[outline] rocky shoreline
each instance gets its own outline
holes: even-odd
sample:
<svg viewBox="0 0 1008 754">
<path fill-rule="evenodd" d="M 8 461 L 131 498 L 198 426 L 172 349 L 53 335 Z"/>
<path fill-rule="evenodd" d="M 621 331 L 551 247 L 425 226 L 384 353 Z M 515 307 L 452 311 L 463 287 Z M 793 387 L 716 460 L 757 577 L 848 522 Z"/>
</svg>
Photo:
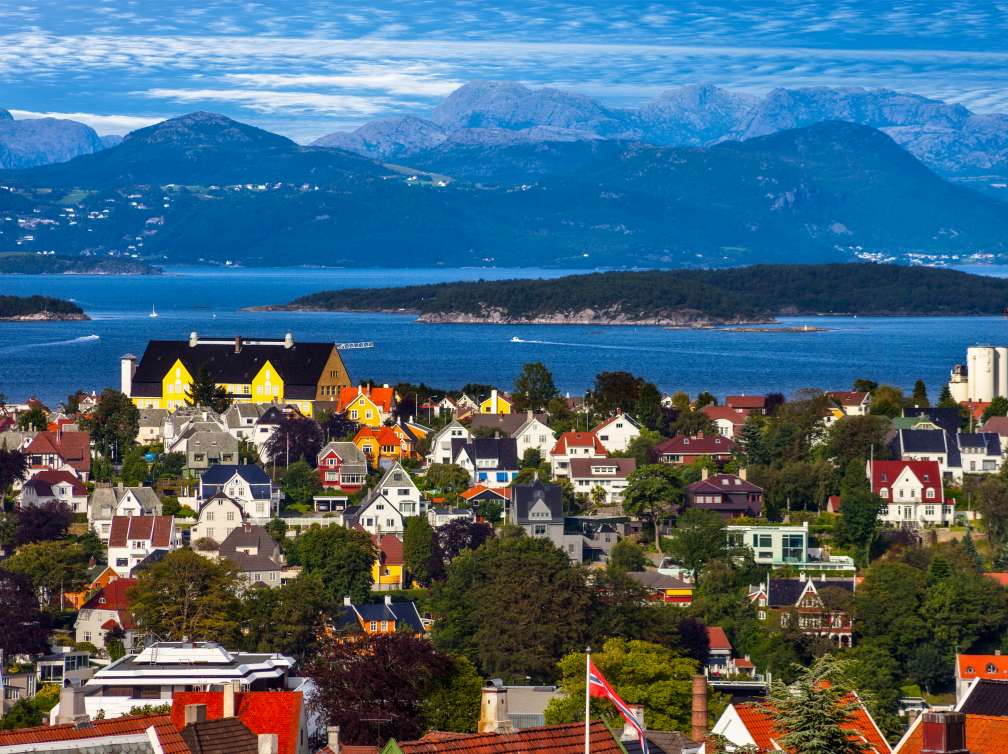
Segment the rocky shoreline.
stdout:
<svg viewBox="0 0 1008 754">
<path fill-rule="evenodd" d="M 25 322 L 71 321 L 89 321 L 91 318 L 86 314 L 82 312 L 78 313 L 64 313 L 44 311 L 34 313 L 0 317 L 0 321 Z"/>
</svg>

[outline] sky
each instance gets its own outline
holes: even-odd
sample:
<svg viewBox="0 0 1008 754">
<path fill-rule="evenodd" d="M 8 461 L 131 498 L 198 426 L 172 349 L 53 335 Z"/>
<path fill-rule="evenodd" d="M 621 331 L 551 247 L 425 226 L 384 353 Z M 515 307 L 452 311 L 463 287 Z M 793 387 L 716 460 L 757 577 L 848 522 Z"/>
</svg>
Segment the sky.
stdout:
<svg viewBox="0 0 1008 754">
<path fill-rule="evenodd" d="M 19 119 L 47 115 L 85 121 L 101 134 L 118 134 L 193 110 L 212 110 L 306 142 L 332 131 L 349 130 L 371 119 L 408 114 L 425 117 L 442 98 L 468 80 L 493 79 L 571 89 L 614 107 L 635 107 L 671 88 L 690 83 L 708 83 L 759 94 L 780 86 L 858 86 L 896 89 L 961 103 L 978 112 L 1008 112 L 1008 1 L 898 0 L 892 2 L 836 0 L 669 0 L 661 3 L 624 1 L 572 3 L 561 0 L 413 0 L 372 2 L 191 0 L 0 0 L 0 105 Z"/>
</svg>

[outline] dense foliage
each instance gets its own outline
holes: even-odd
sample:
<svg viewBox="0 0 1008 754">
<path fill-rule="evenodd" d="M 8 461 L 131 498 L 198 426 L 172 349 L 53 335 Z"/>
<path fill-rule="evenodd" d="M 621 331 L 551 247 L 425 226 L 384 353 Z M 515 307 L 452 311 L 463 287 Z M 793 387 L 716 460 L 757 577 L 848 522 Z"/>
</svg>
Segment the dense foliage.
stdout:
<svg viewBox="0 0 1008 754">
<path fill-rule="evenodd" d="M 8 295 L 0 295 L 0 318 L 16 317 L 39 314 L 45 312 L 63 315 L 82 315 L 83 311 L 78 305 L 70 301 L 37 295 L 24 297 Z"/>
</svg>

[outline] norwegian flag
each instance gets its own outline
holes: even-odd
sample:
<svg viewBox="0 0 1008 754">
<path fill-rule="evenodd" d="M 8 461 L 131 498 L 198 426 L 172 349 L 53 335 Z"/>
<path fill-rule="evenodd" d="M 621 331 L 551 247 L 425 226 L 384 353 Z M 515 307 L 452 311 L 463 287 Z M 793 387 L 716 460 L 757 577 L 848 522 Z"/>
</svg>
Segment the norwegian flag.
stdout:
<svg viewBox="0 0 1008 754">
<path fill-rule="evenodd" d="M 627 705 L 619 696 L 608 682 L 589 659 L 588 664 L 588 692 L 590 696 L 598 698 L 608 698 L 617 709 L 628 724 L 637 732 L 642 754 L 649 754 L 648 746 L 644 727 Z"/>
</svg>

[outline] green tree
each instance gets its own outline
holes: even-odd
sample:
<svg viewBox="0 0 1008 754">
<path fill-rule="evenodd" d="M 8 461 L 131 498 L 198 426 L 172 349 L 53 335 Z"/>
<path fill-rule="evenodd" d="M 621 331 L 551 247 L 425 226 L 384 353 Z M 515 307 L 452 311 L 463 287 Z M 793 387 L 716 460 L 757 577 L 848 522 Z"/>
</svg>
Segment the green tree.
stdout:
<svg viewBox="0 0 1008 754">
<path fill-rule="evenodd" d="M 824 456 L 832 460 L 838 467 L 845 468 L 853 461 L 857 461 L 864 465 L 865 461 L 874 454 L 875 459 L 885 458 L 887 454 L 886 436 L 889 431 L 890 423 L 886 417 L 870 415 L 847 417 L 838 420 L 827 430 L 825 441 L 821 447 Z"/>
<path fill-rule="evenodd" d="M 707 391 L 702 391 L 696 396 L 695 405 L 698 410 L 708 405 L 718 405 L 717 398 L 711 393 Z"/>
<path fill-rule="evenodd" d="M 634 415 L 643 427 L 653 432 L 658 430 L 664 417 L 664 412 L 661 402 L 661 393 L 653 383 L 644 383 L 641 387 L 634 408 Z"/>
<path fill-rule="evenodd" d="M 521 464 L 522 468 L 537 468 L 543 464 L 542 454 L 539 448 L 532 447 L 525 450 L 522 457 Z"/>
<path fill-rule="evenodd" d="M 954 678 L 952 670 L 955 664 L 954 653 L 950 653 L 947 649 L 934 643 L 926 643 L 915 651 L 909 662 L 906 670 L 911 679 L 929 693 L 937 693 L 943 691 L 950 686 Z"/>
<path fill-rule="evenodd" d="M 953 398 L 948 384 L 945 384 L 942 389 L 937 406 L 941 408 L 958 408 L 958 405 Z"/>
<path fill-rule="evenodd" d="M 365 531 L 345 529 L 339 526 L 322 527 L 314 525 L 297 537 L 297 552 L 300 563 L 308 573 L 317 573 L 324 584 L 329 604 L 338 606 L 346 595 L 355 602 L 364 602 L 369 598 L 372 585 L 372 568 L 377 556 L 374 545 L 369 535 Z"/>
<path fill-rule="evenodd" d="M 625 371 L 601 372 L 596 376 L 593 389 L 590 394 L 590 400 L 593 410 L 604 416 L 609 416 L 619 408 L 625 413 L 632 413 L 635 409 L 646 381 Z"/>
<path fill-rule="evenodd" d="M 246 651 L 259 652 L 278 652 L 295 658 L 301 667 L 315 653 L 322 630 L 323 615 L 328 607 L 325 586 L 318 574 L 302 574 L 278 588 L 260 588 L 249 590 L 242 597 L 241 614 L 242 633 L 240 644 Z"/>
<path fill-rule="evenodd" d="M 989 639 L 1002 632 L 1008 617 L 1008 592 L 1002 587 L 981 574 L 963 570 L 954 570 L 948 577 L 928 586 L 921 610 L 931 637 L 940 646 L 956 648 L 966 652 L 981 639 Z"/>
<path fill-rule="evenodd" d="M 850 663 L 825 654 L 807 668 L 800 668 L 796 682 L 789 687 L 778 680 L 773 685 L 766 710 L 779 730 L 786 731 L 778 740 L 782 748 L 805 754 L 861 754 L 868 751 L 868 745 L 861 739 L 850 735 L 851 719 L 862 702 L 853 695 L 857 690 L 850 678 Z"/>
<path fill-rule="evenodd" d="M 883 502 L 871 492 L 861 460 L 851 459 L 841 485 L 840 521 L 837 534 L 839 542 L 852 545 L 859 554 L 860 561 L 867 564 L 870 558 L 871 547 L 875 540 L 879 527 L 879 514 Z"/>
<path fill-rule="evenodd" d="M 860 378 L 853 380 L 852 389 L 857 392 L 873 393 L 879 386 L 877 382 L 869 379 Z"/>
<path fill-rule="evenodd" d="M 627 704 L 643 704 L 645 711 L 645 724 L 647 728 L 659 730 L 689 730 L 692 696 L 692 677 L 697 671 L 698 663 L 674 650 L 648 642 L 614 638 L 605 642 L 601 652 L 592 653 L 592 661 Z M 560 662 L 562 694 L 550 701 L 545 712 L 547 725 L 583 721 L 585 692 L 585 655 L 583 651 L 575 651 L 565 656 Z M 592 717 L 605 719 L 620 725 L 620 714 L 607 699 L 592 699 Z"/>
<path fill-rule="evenodd" d="M 186 394 L 185 398 L 188 405 L 208 408 L 218 413 L 224 413 L 232 402 L 226 388 L 216 384 L 211 377 L 206 366 L 201 366 L 190 385 L 186 389 Z"/>
<path fill-rule="evenodd" d="M 22 431 L 43 431 L 47 429 L 48 425 L 48 417 L 45 411 L 39 406 L 35 405 L 27 411 L 21 412 L 17 418 L 17 426 Z"/>
<path fill-rule="evenodd" d="M 120 459 L 128 448 L 133 446 L 139 430 L 139 411 L 130 398 L 116 390 L 107 387 L 99 396 L 95 407 L 90 414 L 80 420 L 81 428 L 89 431 L 96 450 L 102 455 L 114 461 Z"/>
<path fill-rule="evenodd" d="M 21 545 L 3 565 L 7 570 L 25 576 L 32 584 L 36 590 L 40 605 L 59 608 L 63 592 L 77 590 L 86 583 L 87 558 L 81 545 L 52 540 L 35 542 Z"/>
<path fill-rule="evenodd" d="M 726 553 L 727 545 L 722 517 L 714 511 L 691 509 L 683 513 L 679 518 L 676 526 L 668 540 L 669 555 L 693 573 L 702 581 L 702 569 L 707 562 L 721 557 Z"/>
<path fill-rule="evenodd" d="M 129 591 L 132 612 L 139 626 L 146 632 L 152 632 L 165 640 L 177 641 L 187 636 L 190 640 L 212 640 L 227 645 L 235 639 L 239 612 L 237 571 L 228 560 L 211 561 L 185 548 L 169 553 L 164 559 L 141 571 L 137 582 Z"/>
<path fill-rule="evenodd" d="M 859 626 L 862 637 L 873 640 L 900 663 L 905 663 L 913 653 L 915 647 L 929 636 L 929 628 L 921 616 L 921 612 L 927 590 L 926 575 L 918 569 L 904 563 L 888 562 L 877 562 L 864 572 L 864 581 L 856 591 L 854 622 Z"/>
<path fill-rule="evenodd" d="M 654 463 L 655 457 L 654 448 L 662 439 L 658 433 L 646 428 L 642 428 L 640 435 L 630 440 L 626 450 L 620 453 L 614 453 L 613 455 L 619 457 L 627 457 L 635 459 L 638 467 L 644 466 Z"/>
<path fill-rule="evenodd" d="M 619 573 L 635 572 L 644 570 L 647 562 L 643 548 L 635 541 L 624 537 L 614 545 L 610 553 L 607 567 L 610 572 Z"/>
<path fill-rule="evenodd" d="M 403 551 L 404 563 L 408 577 L 407 583 L 414 581 L 424 587 L 429 587 L 433 579 L 432 562 L 436 556 L 435 543 L 435 532 L 425 516 L 415 516 L 405 519 L 403 539 Z"/>
<path fill-rule="evenodd" d="M 149 468 L 144 456 L 144 452 L 142 448 L 135 446 L 128 449 L 124 455 L 121 473 L 123 483 L 129 486 L 140 486 L 147 478 Z"/>
<path fill-rule="evenodd" d="M 919 379 L 915 382 L 910 401 L 911 405 L 918 407 L 929 407 L 930 403 L 928 398 L 926 386 L 923 380 Z"/>
<path fill-rule="evenodd" d="M 541 362 L 530 362 L 523 365 L 521 373 L 515 380 L 513 396 L 515 400 L 515 408 L 521 411 L 530 410 L 538 411 L 546 407 L 551 400 L 559 395 L 551 373 Z"/>
<path fill-rule="evenodd" d="M 15 482 L 20 482 L 26 478 L 29 466 L 27 457 L 21 451 L 13 449 L 9 450 L 5 447 L 0 447 L 0 504 L 2 504 L 4 496 Z"/>
<path fill-rule="evenodd" d="M 425 473 L 424 478 L 425 484 L 428 489 L 433 489 L 449 495 L 456 494 L 465 490 L 470 486 L 470 478 L 468 472 L 460 466 L 453 464 L 431 464 Z"/>
<path fill-rule="evenodd" d="M 314 496 L 322 493 L 322 485 L 318 472 L 310 467 L 305 460 L 298 460 L 288 466 L 283 474 L 281 482 L 281 488 L 288 499 L 295 504 L 307 505 L 312 504 Z"/>
<path fill-rule="evenodd" d="M 1008 398 L 1001 396 L 995 396 L 982 414 L 982 422 L 986 422 L 990 417 L 997 416 L 1004 416 L 1008 415 Z"/>
<path fill-rule="evenodd" d="M 481 692 L 484 682 L 471 662 L 463 657 L 451 657 L 451 667 L 442 678 L 438 679 L 424 700 L 422 715 L 427 729 L 431 730 L 467 733 L 475 732 L 480 714 Z"/>
<path fill-rule="evenodd" d="M 623 508 L 625 513 L 647 520 L 653 526 L 656 546 L 661 554 L 660 531 L 661 521 L 671 515 L 682 501 L 683 487 L 682 482 L 675 469 L 665 464 L 651 464 L 639 467 L 629 475 L 623 498 Z"/>
<path fill-rule="evenodd" d="M 1005 544 L 1008 539 L 1008 479 L 993 475 L 988 475 L 976 487 L 977 508 L 982 516 L 984 528 L 993 547 L 999 547 Z"/>
<path fill-rule="evenodd" d="M 881 385 L 874 391 L 870 410 L 872 414 L 877 415 L 887 416 L 891 418 L 899 416 L 906 402 L 902 389 L 888 385 Z"/>
</svg>

